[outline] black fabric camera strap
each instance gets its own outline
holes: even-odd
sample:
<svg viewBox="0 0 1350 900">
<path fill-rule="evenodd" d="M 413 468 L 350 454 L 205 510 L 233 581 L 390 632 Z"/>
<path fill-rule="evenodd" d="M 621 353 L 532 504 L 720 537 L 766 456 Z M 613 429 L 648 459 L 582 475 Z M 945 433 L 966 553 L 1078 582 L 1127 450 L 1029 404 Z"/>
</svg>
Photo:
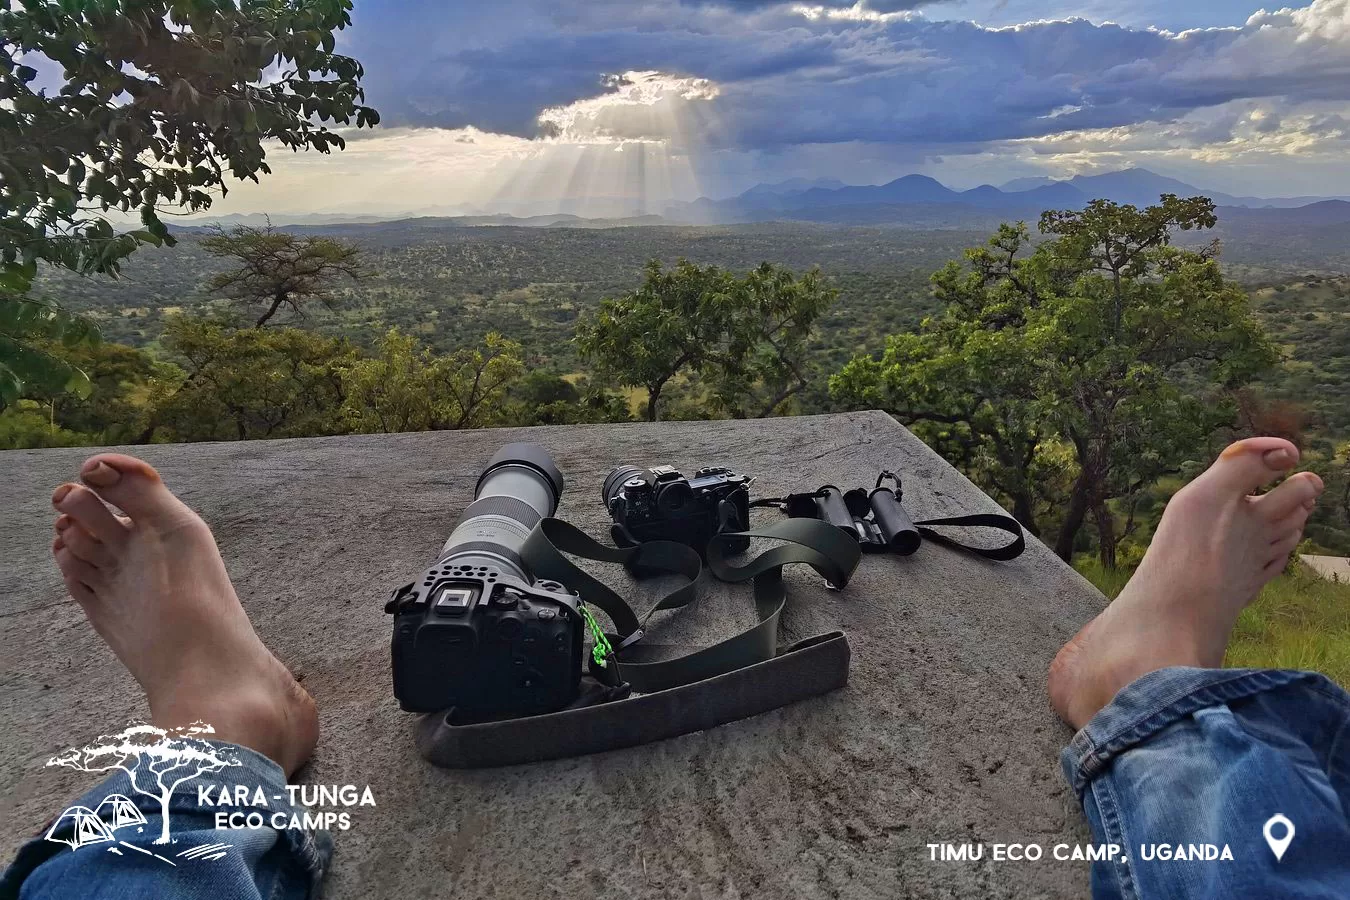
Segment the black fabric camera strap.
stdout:
<svg viewBox="0 0 1350 900">
<path fill-rule="evenodd" d="M 914 522 L 915 527 L 924 538 L 945 546 L 996 561 L 1007 561 L 1020 556 L 1025 549 L 1025 538 L 1019 523 L 1010 516 L 998 514 L 972 514 L 967 515 Z M 1013 535 L 1014 539 L 1002 547 L 986 548 L 964 543 L 935 530 L 932 526 L 983 527 L 998 529 Z"/>
<path fill-rule="evenodd" d="M 725 640 L 682 655 L 670 655 L 680 648 L 641 641 L 648 618 L 658 610 L 678 608 L 692 602 L 702 563 L 696 551 L 680 543 L 657 541 L 626 548 L 607 547 L 561 519 L 543 519 L 522 546 L 521 559 L 538 579 L 559 581 L 608 615 L 617 629 L 609 664 L 640 696 L 545 714 L 482 723 L 456 724 L 444 713 L 425 716 L 418 730 L 418 750 L 434 764 L 455 768 L 508 765 L 621 748 L 700 730 L 744 718 L 841 687 L 847 682 L 850 650 L 843 632 L 830 632 L 780 649 L 777 640 L 779 618 L 787 599 L 781 568 L 794 562 L 810 565 L 834 587 L 844 587 L 862 557 L 858 544 L 838 528 L 816 520 L 791 519 L 741 533 L 718 536 L 708 548 L 708 568 L 723 582 L 753 581 L 757 623 Z M 658 573 L 678 575 L 685 581 L 640 616 L 615 592 L 564 556 L 621 564 L 636 576 Z M 783 542 L 740 566 L 727 561 L 728 543 L 749 537 Z"/>
</svg>

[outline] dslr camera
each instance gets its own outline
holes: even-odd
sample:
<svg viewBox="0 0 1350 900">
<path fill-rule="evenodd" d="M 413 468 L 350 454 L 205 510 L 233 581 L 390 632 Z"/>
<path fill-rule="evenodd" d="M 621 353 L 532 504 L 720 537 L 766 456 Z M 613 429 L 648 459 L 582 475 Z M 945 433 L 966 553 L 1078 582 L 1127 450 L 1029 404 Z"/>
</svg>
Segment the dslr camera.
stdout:
<svg viewBox="0 0 1350 900">
<path fill-rule="evenodd" d="M 717 534 L 741 532 L 749 528 L 749 485 L 752 479 L 723 467 L 700 468 L 690 479 L 671 466 L 655 466 L 649 469 L 628 465 L 616 468 L 605 479 L 602 489 L 602 500 L 614 520 L 612 532 L 615 543 L 628 546 L 655 540 L 666 540 L 687 544 L 702 553 Z M 737 553 L 750 545 L 746 538 L 732 542 L 731 549 Z"/>
<path fill-rule="evenodd" d="M 538 445 L 519 443 L 505 446 L 493 457 L 478 480 L 474 500 L 464 511 L 436 559 L 418 578 L 392 592 L 384 611 L 393 614 L 392 661 L 394 692 L 404 711 L 431 712 L 452 708 L 469 719 L 511 717 L 558 710 L 575 700 L 579 693 L 584 626 L 579 597 L 557 582 L 533 580 L 518 553 L 536 523 L 555 512 L 563 489 L 563 477 L 549 454 Z"/>
</svg>

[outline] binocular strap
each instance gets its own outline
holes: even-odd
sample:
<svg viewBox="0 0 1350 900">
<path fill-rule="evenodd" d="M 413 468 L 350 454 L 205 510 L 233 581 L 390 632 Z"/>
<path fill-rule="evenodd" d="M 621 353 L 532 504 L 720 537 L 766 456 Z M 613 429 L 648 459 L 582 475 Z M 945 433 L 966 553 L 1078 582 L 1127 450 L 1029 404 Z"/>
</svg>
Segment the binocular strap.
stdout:
<svg viewBox="0 0 1350 900">
<path fill-rule="evenodd" d="M 422 755 L 436 765 L 458 768 L 510 765 L 622 748 L 700 730 L 755 715 L 838 688 L 847 683 L 850 653 L 845 635 L 837 630 L 780 648 L 777 641 L 778 621 L 786 599 L 781 567 L 798 562 L 810 565 L 834 587 L 844 587 L 862 556 L 857 542 L 832 525 L 809 519 L 788 519 L 757 530 L 717 536 L 707 548 L 708 567 L 721 581 L 753 581 L 757 624 L 725 640 L 682 655 L 671 655 L 674 648 L 642 642 L 645 620 L 657 610 L 681 607 L 693 600 L 702 563 L 697 553 L 686 545 L 659 540 L 624 549 L 605 546 L 564 521 L 542 519 L 521 550 L 522 559 L 537 578 L 559 581 L 607 614 L 618 630 L 608 664 L 618 670 L 609 677 L 629 685 L 639 695 L 550 713 L 488 722 L 455 724 L 453 710 L 425 716 L 418 727 L 417 744 Z M 617 593 L 577 567 L 564 554 L 624 565 L 634 575 L 659 573 L 681 575 L 687 582 L 669 593 L 640 618 Z M 740 566 L 729 562 L 726 554 L 737 539 L 764 538 L 783 542 Z"/>
</svg>

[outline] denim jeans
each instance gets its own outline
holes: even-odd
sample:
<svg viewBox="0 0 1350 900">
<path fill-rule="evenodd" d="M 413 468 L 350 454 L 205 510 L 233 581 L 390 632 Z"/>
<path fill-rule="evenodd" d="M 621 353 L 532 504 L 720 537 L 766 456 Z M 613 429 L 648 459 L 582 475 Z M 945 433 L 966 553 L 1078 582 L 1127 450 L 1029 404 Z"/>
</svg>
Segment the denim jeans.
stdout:
<svg viewBox="0 0 1350 900">
<path fill-rule="evenodd" d="M 1350 696 L 1319 674 L 1297 671 L 1173 668 L 1153 672 L 1128 685 L 1075 736 L 1061 756 L 1064 774 L 1080 798 L 1097 842 L 1122 848 L 1118 856 L 1093 862 L 1092 891 L 1095 900 L 1171 898 L 1350 898 Z M 1293 834 L 1279 858 L 1267 841 L 1265 826 L 1278 814 L 1293 823 Z M 1196 845 L 1202 857 L 1228 850 L 1232 858 L 1196 859 L 1189 845 Z M 1284 826 L 1271 824 L 1271 837 L 1286 838 Z"/>
<path fill-rule="evenodd" d="M 214 745 L 242 763 L 192 779 L 173 792 L 169 803 L 170 843 L 159 844 L 163 818 L 159 801 L 136 792 L 126 772 L 118 771 L 84 795 L 22 848 L 13 863 L 0 878 L 0 900 L 18 897 L 25 900 L 181 898 L 185 900 L 302 900 L 316 897 L 333 848 L 329 833 L 293 827 L 304 811 L 289 802 L 284 771 L 274 762 L 247 748 L 212 741 Z M 244 826 L 250 813 L 258 815 L 263 827 L 216 828 L 217 815 L 234 816 L 237 823 Z M 242 802 L 234 806 L 219 802 L 222 790 Z"/>
<path fill-rule="evenodd" d="M 1065 775 L 1078 794 L 1099 846 L 1116 845 L 1120 853 L 1093 863 L 1092 892 L 1097 900 L 1147 900 L 1180 898 L 1350 898 L 1350 697 L 1322 676 L 1307 672 L 1170 668 L 1151 673 L 1126 687 L 1075 736 L 1061 757 Z M 332 851 L 328 833 L 286 829 L 215 830 L 216 813 L 250 811 L 250 807 L 200 806 L 198 792 L 181 791 L 171 800 L 174 844 L 157 845 L 159 804 L 135 793 L 120 772 L 76 802 L 94 812 L 114 794 L 134 799 L 147 824 L 117 828 L 112 837 L 73 849 L 40 836 L 25 846 L 0 882 L 0 899 L 187 897 L 295 900 L 316 895 Z M 267 817 L 290 814 L 282 769 L 254 752 L 235 747 L 245 766 L 203 776 L 190 784 L 212 791 L 261 788 L 268 801 Z M 1294 824 L 1294 833 L 1278 859 L 1266 842 L 1264 825 L 1278 813 Z M 63 819 L 52 837 L 74 839 L 81 828 L 78 818 Z M 211 858 L 219 844 L 229 844 L 222 857 Z M 104 807 L 103 817 L 116 819 L 117 810 Z"/>
</svg>

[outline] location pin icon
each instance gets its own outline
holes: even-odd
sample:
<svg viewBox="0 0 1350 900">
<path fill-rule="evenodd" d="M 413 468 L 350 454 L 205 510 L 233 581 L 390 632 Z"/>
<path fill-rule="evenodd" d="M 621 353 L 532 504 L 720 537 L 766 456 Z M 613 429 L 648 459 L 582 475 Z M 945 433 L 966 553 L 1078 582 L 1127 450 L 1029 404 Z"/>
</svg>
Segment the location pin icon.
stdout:
<svg viewBox="0 0 1350 900">
<path fill-rule="evenodd" d="M 1264 824 L 1263 831 L 1264 837 L 1279 862 L 1281 860 L 1295 834 L 1295 826 L 1286 816 L 1277 813 Z M 1283 836 L 1277 838 L 1274 833 L 1277 826 L 1283 830 Z"/>
</svg>

